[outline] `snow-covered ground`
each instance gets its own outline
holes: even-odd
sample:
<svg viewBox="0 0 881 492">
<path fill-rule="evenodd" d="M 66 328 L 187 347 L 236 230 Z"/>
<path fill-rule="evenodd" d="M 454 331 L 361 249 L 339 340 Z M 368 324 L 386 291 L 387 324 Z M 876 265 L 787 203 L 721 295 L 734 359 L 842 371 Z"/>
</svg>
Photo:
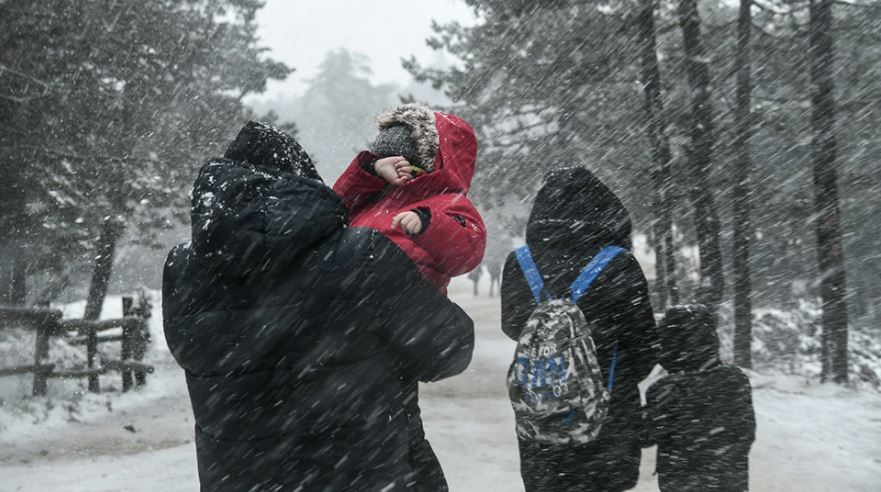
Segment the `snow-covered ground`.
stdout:
<svg viewBox="0 0 881 492">
<path fill-rule="evenodd" d="M 182 375 L 164 349 L 158 319 L 152 319 L 154 338 L 150 360 L 157 368 L 146 389 L 138 393 L 83 396 L 76 411 L 52 410 L 58 415 L 35 426 L 35 416 L 0 414 L 0 491 L 189 491 L 198 489 L 192 440 L 192 418 Z M 881 395 L 871 391 L 858 392 L 829 385 L 813 385 L 799 377 L 752 374 L 759 435 L 751 453 L 751 491 L 881 491 Z M 522 491 L 519 477 L 513 415 L 507 400 L 504 379 L 514 345 L 500 333 L 498 299 L 485 297 L 488 286 L 482 285 L 482 297 L 473 298 L 468 281 L 457 278 L 450 293 L 477 322 L 477 345 L 473 363 L 464 375 L 423 387 L 423 407 L 428 437 L 439 456 L 453 491 Z M 644 450 L 641 480 L 635 491 L 656 491 L 653 449 Z M 32 403 L 45 407 L 45 401 Z"/>
</svg>

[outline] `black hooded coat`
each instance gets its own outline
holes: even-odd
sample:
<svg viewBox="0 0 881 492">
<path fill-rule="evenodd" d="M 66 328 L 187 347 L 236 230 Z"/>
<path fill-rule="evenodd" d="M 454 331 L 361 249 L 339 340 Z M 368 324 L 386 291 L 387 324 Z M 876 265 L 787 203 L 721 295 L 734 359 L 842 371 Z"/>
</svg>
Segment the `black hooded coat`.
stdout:
<svg viewBox="0 0 881 492">
<path fill-rule="evenodd" d="M 288 136 L 265 126 L 243 130 L 262 135 L 241 136 L 227 151 L 227 158 L 211 160 L 200 170 L 193 190 L 192 241 L 174 247 L 166 262 L 163 281 L 163 310 L 166 341 L 177 362 L 184 368 L 195 419 L 196 447 L 201 488 L 206 491 L 291 490 L 405 490 L 411 473 L 408 461 L 407 390 L 401 379 L 431 381 L 457 374 L 468 366 L 473 348 L 473 321 L 422 278 L 404 253 L 375 231 L 347 228 L 345 207 L 340 199 L 318 179 L 305 152 Z"/>
<path fill-rule="evenodd" d="M 719 343 L 715 326 L 715 315 L 703 306 L 677 306 L 669 309 L 659 331 L 662 345 L 661 365 L 670 373 L 650 386 L 647 391 L 646 417 L 652 428 L 651 434 L 657 445 L 657 470 L 660 489 L 665 492 L 715 491 L 722 492 L 742 492 L 748 490 L 748 455 L 755 436 L 756 426 L 749 379 L 739 368 L 721 362 L 719 358 Z"/>
<path fill-rule="evenodd" d="M 591 326 L 599 362 L 604 374 L 608 374 L 615 344 L 618 348 L 616 371 L 608 416 L 596 440 L 588 444 L 559 447 L 540 446 L 535 443 L 520 441 L 521 473 L 527 491 L 617 491 L 632 488 L 638 479 L 640 457 L 641 405 L 637 384 L 647 376 L 657 361 L 657 334 L 646 280 L 637 261 L 627 250 L 611 262 L 577 303 Z M 579 273 L 605 245 L 616 245 L 629 250 L 631 246 L 631 224 L 629 214 L 617 196 L 585 168 L 569 168 L 550 172 L 537 195 L 526 229 L 526 239 L 538 268 L 550 293 L 556 297 L 571 296 L 569 287 Z M 535 306 L 534 299 L 513 252 L 505 263 L 501 285 L 502 329 L 510 338 L 517 340 Z"/>
</svg>

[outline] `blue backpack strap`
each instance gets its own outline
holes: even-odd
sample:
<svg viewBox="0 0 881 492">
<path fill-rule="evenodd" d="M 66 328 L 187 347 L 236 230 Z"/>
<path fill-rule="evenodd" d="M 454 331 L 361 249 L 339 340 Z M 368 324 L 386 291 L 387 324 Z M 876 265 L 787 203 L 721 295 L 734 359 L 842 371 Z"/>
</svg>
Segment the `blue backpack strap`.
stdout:
<svg viewBox="0 0 881 492">
<path fill-rule="evenodd" d="M 615 370 L 616 370 L 618 351 L 618 342 L 615 343 L 613 350 L 612 359 L 610 365 L 608 380 L 608 390 L 611 394 L 614 384 Z"/>
<path fill-rule="evenodd" d="M 533 259 L 528 245 L 515 249 L 516 258 L 533 295 L 537 305 L 542 302 L 542 295 L 545 291 L 543 279 Z"/>
<path fill-rule="evenodd" d="M 619 246 L 610 245 L 603 248 L 596 254 L 588 265 L 582 269 L 575 281 L 571 284 L 572 301 L 577 303 L 581 296 L 585 293 L 600 274 L 616 256 L 626 250 Z"/>
<path fill-rule="evenodd" d="M 591 261 L 580 273 L 571 286 L 572 298 L 573 302 L 577 302 L 606 267 L 621 253 L 626 250 L 618 246 L 611 245 L 603 248 L 595 255 Z M 613 388 L 618 355 L 618 342 L 615 342 L 609 369 L 608 380 L 607 385 L 610 393 Z"/>
</svg>

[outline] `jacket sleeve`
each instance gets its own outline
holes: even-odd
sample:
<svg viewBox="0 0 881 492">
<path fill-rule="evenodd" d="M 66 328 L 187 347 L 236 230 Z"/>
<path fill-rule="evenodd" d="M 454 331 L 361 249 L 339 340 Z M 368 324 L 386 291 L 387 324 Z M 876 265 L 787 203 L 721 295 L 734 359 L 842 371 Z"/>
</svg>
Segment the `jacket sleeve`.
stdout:
<svg viewBox="0 0 881 492">
<path fill-rule="evenodd" d="M 486 238 L 486 230 L 482 218 L 472 203 L 464 195 L 442 195 L 416 206 L 427 208 L 431 217 L 429 226 L 415 238 L 415 242 L 427 251 L 435 261 L 439 270 L 452 277 L 467 273 L 479 266 L 485 254 Z"/>
<path fill-rule="evenodd" d="M 385 306 L 385 319 L 382 323 L 383 335 L 400 358 L 403 368 L 403 374 L 424 382 L 437 381 L 463 372 L 470 363 L 474 346 L 474 331 L 472 319 L 458 306 L 452 302 L 434 286 L 423 279 L 407 256 L 399 249 L 383 237 L 377 237 L 381 245 L 373 254 L 375 277 L 374 292 L 380 296 L 375 300 Z"/>
<path fill-rule="evenodd" d="M 516 260 L 514 253 L 510 253 L 505 263 L 501 283 L 501 312 L 502 330 L 511 339 L 518 340 L 523 329 L 530 315 L 535 307 L 535 303 L 530 290 Z"/>
<path fill-rule="evenodd" d="M 162 285 L 162 296 L 163 324 L 176 314 L 174 307 L 179 304 L 177 284 L 177 273 L 183 268 L 183 264 L 187 248 L 183 245 L 176 245 L 168 254 L 163 268 Z"/>
<path fill-rule="evenodd" d="M 362 151 L 356 156 L 333 186 L 333 190 L 341 197 L 350 213 L 356 210 L 373 195 L 381 191 L 387 183 L 384 179 L 365 170 L 364 165 L 368 162 L 375 159 L 375 155 L 368 151 Z"/>
<path fill-rule="evenodd" d="M 665 430 L 669 428 L 670 411 L 667 407 L 667 398 L 662 397 L 662 395 L 668 395 L 672 388 L 668 385 L 662 379 L 649 386 L 646 390 L 646 405 L 642 410 L 642 421 L 640 438 L 642 447 L 649 447 L 657 444 L 665 438 Z"/>
</svg>

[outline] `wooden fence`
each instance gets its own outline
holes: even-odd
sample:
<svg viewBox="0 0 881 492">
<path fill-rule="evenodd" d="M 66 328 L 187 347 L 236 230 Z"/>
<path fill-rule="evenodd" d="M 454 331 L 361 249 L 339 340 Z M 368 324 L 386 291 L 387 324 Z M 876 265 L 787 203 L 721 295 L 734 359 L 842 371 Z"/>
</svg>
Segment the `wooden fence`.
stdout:
<svg viewBox="0 0 881 492">
<path fill-rule="evenodd" d="M 80 319 L 62 319 L 61 310 L 45 308 L 0 307 L 0 327 L 10 324 L 33 330 L 35 334 L 35 342 L 33 364 L 0 369 L 0 377 L 33 373 L 33 395 L 45 395 L 49 378 L 88 378 L 88 390 L 96 393 L 100 391 L 99 377 L 111 371 L 122 373 L 122 391 L 129 391 L 134 384 L 139 387 L 146 384 L 146 375 L 153 372 L 153 367 L 142 362 L 149 339 L 147 320 L 150 316 L 150 305 L 143 297 L 139 306 L 134 306 L 132 297 L 122 297 L 123 318 L 96 321 Z M 57 371 L 54 364 L 49 362 L 49 343 L 51 337 L 60 337 L 72 345 L 83 345 L 86 349 L 86 367 Z M 121 342 L 120 360 L 98 360 L 98 344 Z M 122 334 L 101 334 L 107 331 L 121 328 Z"/>
</svg>

